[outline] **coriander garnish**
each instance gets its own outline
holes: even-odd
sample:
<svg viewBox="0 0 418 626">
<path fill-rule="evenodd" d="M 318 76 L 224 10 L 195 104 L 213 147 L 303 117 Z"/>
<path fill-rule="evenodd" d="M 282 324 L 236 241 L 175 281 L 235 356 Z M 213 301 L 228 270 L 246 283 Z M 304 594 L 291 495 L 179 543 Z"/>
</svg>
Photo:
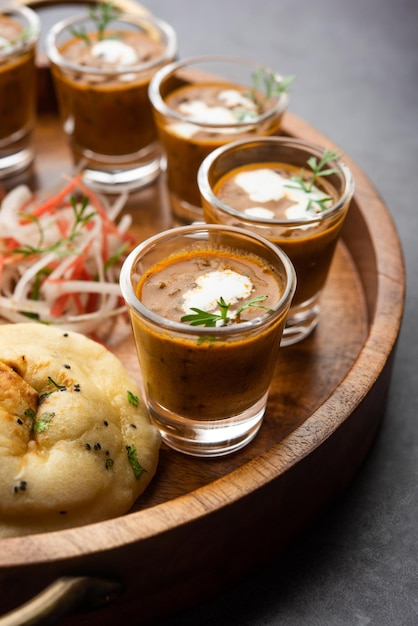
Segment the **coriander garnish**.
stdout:
<svg viewBox="0 0 418 626">
<path fill-rule="evenodd" d="M 114 460 L 109 457 L 105 459 L 105 468 L 108 469 L 112 469 L 114 465 Z"/>
<path fill-rule="evenodd" d="M 33 431 L 35 434 L 42 433 L 50 427 L 51 422 L 55 416 L 55 412 L 45 412 L 36 419 L 33 424 Z"/>
<path fill-rule="evenodd" d="M 290 84 L 295 80 L 295 76 L 282 77 L 272 70 L 269 70 L 263 66 L 260 66 L 252 75 L 253 83 L 249 96 L 257 106 L 260 111 L 268 100 L 284 93 L 288 92 Z M 260 99 L 259 94 L 264 86 L 265 97 Z"/>
<path fill-rule="evenodd" d="M 98 39 L 100 42 L 104 37 L 104 33 L 109 23 L 117 19 L 121 12 L 115 5 L 113 2 L 104 2 L 106 3 L 101 3 L 96 7 L 91 5 L 88 9 L 90 19 L 91 19 L 96 26 Z M 72 35 L 83 40 L 86 44 L 90 43 L 89 35 L 84 27 L 76 28 L 72 27 L 70 31 Z"/>
<path fill-rule="evenodd" d="M 20 44 L 24 43 L 30 39 L 33 34 L 33 31 L 29 28 L 24 28 L 15 38 L 10 40 L 7 44 L 4 45 L 4 47 L 8 47 L 8 46 L 12 47 L 18 44 Z"/>
<path fill-rule="evenodd" d="M 44 245 L 45 233 L 40 221 L 36 216 L 29 214 L 21 214 L 21 218 L 32 222 L 36 225 L 39 235 L 38 244 L 34 246 L 27 244 L 21 247 L 14 248 L 12 252 L 16 254 L 21 254 L 25 257 L 32 255 L 54 252 L 63 254 L 68 253 L 74 253 L 74 243 L 77 238 L 81 236 L 84 228 L 89 221 L 96 215 L 95 211 L 87 211 L 89 204 L 88 198 L 84 196 L 78 204 L 76 199 L 72 196 L 70 200 L 75 219 L 67 238 L 59 240 L 50 245 Z M 43 272 L 47 271 L 44 268 Z"/>
<path fill-rule="evenodd" d="M 128 390 L 127 392 L 128 402 L 135 407 L 138 407 L 139 403 L 139 399 L 138 396 L 137 396 L 130 391 Z"/>
<path fill-rule="evenodd" d="M 147 471 L 145 468 L 143 468 L 138 459 L 136 447 L 131 445 L 127 445 L 126 448 L 129 462 L 134 473 L 136 479 L 138 480 L 143 473 Z"/>
<path fill-rule="evenodd" d="M 57 389 L 58 390 L 62 391 L 66 390 L 66 386 L 58 383 L 50 376 L 48 376 L 48 381 L 54 385 Z"/>
<path fill-rule="evenodd" d="M 334 173 L 339 173 L 337 168 L 327 167 L 330 161 L 336 161 L 342 157 L 337 151 L 325 149 L 322 158 L 318 161 L 317 157 L 311 157 L 307 160 L 307 164 L 311 169 L 313 173 L 308 179 L 306 175 L 306 171 L 303 167 L 299 173 L 291 177 L 292 184 L 286 184 L 285 187 L 293 189 L 297 189 L 309 194 L 312 190 L 318 178 L 328 176 Z M 321 210 L 327 209 L 326 203 L 333 200 L 332 196 L 328 196 L 318 199 L 309 198 L 306 208 L 307 212 L 313 205 L 318 205 Z"/>
<path fill-rule="evenodd" d="M 31 408 L 27 408 L 24 412 L 24 414 L 25 416 L 31 418 L 29 419 L 35 420 L 36 416 L 36 415 L 35 411 Z"/>
<path fill-rule="evenodd" d="M 253 298 L 239 308 L 232 318 L 228 314 L 231 304 L 226 303 L 222 296 L 217 302 L 220 310 L 219 314 L 208 312 L 192 306 L 191 309 L 194 313 L 185 315 L 181 319 L 182 322 L 190 322 L 190 325 L 195 326 L 202 325 L 206 327 L 212 327 L 228 325 L 233 321 L 239 321 L 240 314 L 245 310 L 251 307 L 261 308 L 268 310 L 273 310 L 257 303 L 267 300 L 267 296 L 258 296 Z"/>
</svg>

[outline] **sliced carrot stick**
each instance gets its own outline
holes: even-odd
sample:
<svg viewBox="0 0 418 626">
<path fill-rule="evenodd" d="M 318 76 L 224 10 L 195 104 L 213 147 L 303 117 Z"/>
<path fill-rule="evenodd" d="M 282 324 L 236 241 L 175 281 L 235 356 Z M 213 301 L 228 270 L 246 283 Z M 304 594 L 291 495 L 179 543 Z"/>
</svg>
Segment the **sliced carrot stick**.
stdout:
<svg viewBox="0 0 418 626">
<path fill-rule="evenodd" d="M 72 294 L 63 294 L 56 299 L 51 307 L 50 312 L 51 316 L 59 318 L 61 316 L 62 316 L 69 299 L 70 299 L 71 295 Z"/>
<path fill-rule="evenodd" d="M 55 212 L 60 204 L 70 192 L 74 190 L 78 186 L 79 182 L 79 178 L 75 177 L 64 187 L 56 194 L 50 197 L 46 200 L 34 208 L 30 213 L 35 217 L 39 217 L 47 212 Z"/>
</svg>

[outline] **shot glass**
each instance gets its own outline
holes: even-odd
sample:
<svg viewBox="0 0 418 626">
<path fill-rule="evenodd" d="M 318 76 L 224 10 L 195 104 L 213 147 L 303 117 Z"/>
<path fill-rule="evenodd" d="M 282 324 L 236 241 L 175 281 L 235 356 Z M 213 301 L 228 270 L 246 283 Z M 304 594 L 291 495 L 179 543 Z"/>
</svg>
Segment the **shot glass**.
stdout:
<svg viewBox="0 0 418 626">
<path fill-rule="evenodd" d="M 288 105 L 288 91 L 289 79 L 281 76 L 273 70 L 246 59 L 221 56 L 202 56 L 175 62 L 158 71 L 150 83 L 149 92 L 159 136 L 165 154 L 167 183 L 174 224 L 181 225 L 204 220 L 197 182 L 197 171 L 202 161 L 212 150 L 231 141 L 256 136 L 268 136 L 278 134 L 284 113 Z"/>
<path fill-rule="evenodd" d="M 128 256 L 121 270 L 120 285 L 130 315 L 142 377 L 145 398 L 153 421 L 159 429 L 165 442 L 174 449 L 190 455 L 208 457 L 224 455 L 243 447 L 255 437 L 262 423 L 286 317 L 295 288 L 295 274 L 292 264 L 281 250 L 258 236 L 237 228 L 196 224 L 167 230 L 143 242 Z"/>
<path fill-rule="evenodd" d="M 0 7 L 0 178 L 15 174 L 27 168 L 32 162 L 34 158 L 34 152 L 31 143 L 31 136 L 36 117 L 36 72 L 35 59 L 36 47 L 40 30 L 40 21 L 36 13 L 28 8 L 11 5 L 7 7 Z"/>
<path fill-rule="evenodd" d="M 293 138 L 276 137 L 234 142 L 215 151 L 204 160 L 198 172 L 198 182 L 204 209 L 205 222 L 238 226 L 264 237 L 284 250 L 294 265 L 297 277 L 297 286 L 283 334 L 282 345 L 289 345 L 299 342 L 310 334 L 318 324 L 320 311 L 320 294 L 326 282 L 338 239 L 354 190 L 354 180 L 350 170 L 337 153 L 305 141 Z"/>
<path fill-rule="evenodd" d="M 114 192 L 138 189 L 153 182 L 159 174 L 161 154 L 148 95 L 148 86 L 152 76 L 158 69 L 173 60 L 177 51 L 177 40 L 175 32 L 170 25 L 155 17 L 122 13 L 115 10 L 113 18 L 103 31 L 97 17 L 93 20 L 91 12 L 65 19 L 54 25 L 47 34 L 45 42 L 46 51 L 49 58 L 59 107 L 64 129 L 67 135 L 76 167 L 83 172 L 84 181 L 100 191 Z"/>
</svg>

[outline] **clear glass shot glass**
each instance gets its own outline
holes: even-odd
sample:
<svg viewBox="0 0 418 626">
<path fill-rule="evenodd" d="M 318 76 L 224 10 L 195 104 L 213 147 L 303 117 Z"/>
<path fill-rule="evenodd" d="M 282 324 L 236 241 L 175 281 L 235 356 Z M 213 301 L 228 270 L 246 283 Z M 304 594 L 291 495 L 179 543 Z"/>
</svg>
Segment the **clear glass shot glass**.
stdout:
<svg viewBox="0 0 418 626">
<path fill-rule="evenodd" d="M 262 423 L 286 317 L 295 288 L 295 272 L 287 256 L 277 247 L 260 237 L 244 230 L 226 226 L 197 224 L 170 229 L 154 236 L 137 246 L 123 264 L 120 279 L 120 286 L 130 315 L 142 377 L 144 393 L 151 417 L 169 446 L 186 454 L 203 457 L 210 457 L 228 454 L 246 445 L 255 437 Z M 220 298 L 235 308 L 235 314 L 228 308 L 232 322 L 194 325 L 182 318 L 184 314 L 200 315 L 205 311 L 218 315 Z M 237 315 L 236 308 L 240 302 L 249 302 L 237 295 L 243 284 L 253 293 L 263 293 L 262 297 Z M 193 298 L 212 300 L 211 305 L 192 307 Z"/>
<path fill-rule="evenodd" d="M 318 324 L 320 311 L 320 294 L 325 285 L 336 246 L 354 191 L 354 180 L 349 168 L 334 151 L 327 151 L 323 147 L 295 138 L 276 137 L 235 142 L 214 151 L 203 162 L 197 174 L 206 223 L 211 223 L 238 226 L 264 237 L 284 250 L 294 265 L 297 277 L 297 286 L 283 335 L 282 345 L 290 345 L 299 342 L 310 334 Z M 319 174 L 315 174 L 310 164 L 320 166 L 323 159 Z"/>
<path fill-rule="evenodd" d="M 12 5 L 4 7 L 0 5 L 0 178 L 12 175 L 29 167 L 34 158 L 34 152 L 31 143 L 31 135 L 35 124 L 36 116 L 37 88 L 35 57 L 37 43 L 40 31 L 40 20 L 36 13 L 29 8 Z"/>
<path fill-rule="evenodd" d="M 177 35 L 170 25 L 153 16 L 137 15 L 118 12 L 103 32 L 87 13 L 62 20 L 53 26 L 46 35 L 45 46 L 51 65 L 52 74 L 63 126 L 68 138 L 76 168 L 82 171 L 84 180 L 92 187 L 105 192 L 128 191 L 138 189 L 153 182 L 160 173 L 161 154 L 148 95 L 148 84 L 157 70 L 174 59 L 177 52 Z"/>
<path fill-rule="evenodd" d="M 288 106 L 288 80 L 274 71 L 253 61 L 242 58 L 212 55 L 190 58 L 173 63 L 158 71 L 150 83 L 149 92 L 159 136 L 165 155 L 168 192 L 174 223 L 180 225 L 204 220 L 197 182 L 197 171 L 204 158 L 214 149 L 229 142 L 254 136 L 268 136 L 278 134 L 281 126 L 283 115 Z"/>
</svg>

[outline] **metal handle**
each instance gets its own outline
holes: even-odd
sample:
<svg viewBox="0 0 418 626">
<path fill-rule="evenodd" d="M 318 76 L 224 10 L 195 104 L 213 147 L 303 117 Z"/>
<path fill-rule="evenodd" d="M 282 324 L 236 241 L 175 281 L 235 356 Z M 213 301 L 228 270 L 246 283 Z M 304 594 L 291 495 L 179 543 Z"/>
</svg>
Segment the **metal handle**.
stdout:
<svg viewBox="0 0 418 626">
<path fill-rule="evenodd" d="M 32 0 L 17 0 L 17 3 L 34 9 L 39 8 L 57 5 L 73 4 L 88 5 L 95 5 L 105 3 L 107 0 Z M 143 14 L 149 14 L 148 10 L 135 0 L 113 0 L 115 7 L 126 13 Z"/>
<path fill-rule="evenodd" d="M 43 626 L 53 624 L 75 610 L 83 608 L 90 609 L 102 607 L 108 604 L 122 592 L 123 588 L 119 582 L 89 577 L 63 577 L 58 579 L 38 595 L 20 607 L 0 617 L 0 626 Z"/>
</svg>

